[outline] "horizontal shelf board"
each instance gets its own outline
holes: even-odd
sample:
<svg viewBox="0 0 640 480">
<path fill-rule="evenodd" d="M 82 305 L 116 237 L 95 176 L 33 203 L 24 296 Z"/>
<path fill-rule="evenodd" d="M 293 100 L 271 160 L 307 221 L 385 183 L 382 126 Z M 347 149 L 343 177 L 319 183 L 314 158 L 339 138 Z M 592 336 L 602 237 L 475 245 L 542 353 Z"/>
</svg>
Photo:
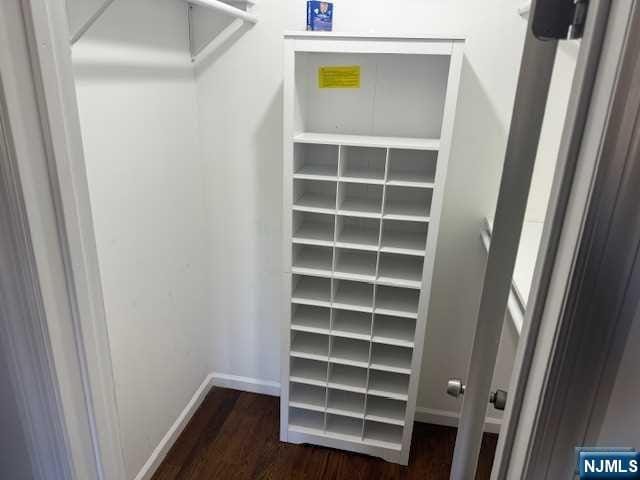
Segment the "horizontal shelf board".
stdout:
<svg viewBox="0 0 640 480">
<path fill-rule="evenodd" d="M 341 383 L 337 382 L 331 382 L 331 381 L 328 383 L 328 387 L 335 389 L 343 390 L 345 391 L 364 394 L 366 392 L 366 388 L 364 387 L 359 387 L 351 385 Z"/>
<path fill-rule="evenodd" d="M 365 438 L 363 443 L 373 446 L 380 447 L 393 450 L 398 450 L 398 451 L 402 449 L 401 443 L 397 443 L 389 441 L 385 441 L 380 439 Z"/>
<path fill-rule="evenodd" d="M 421 289 L 421 282 L 419 281 L 403 279 L 388 277 L 389 276 L 380 275 L 376 280 L 376 284 L 395 287 L 402 288 Z"/>
<path fill-rule="evenodd" d="M 323 276 L 331 275 L 332 267 L 332 250 L 328 249 L 315 249 L 312 247 L 302 247 L 293 262 L 292 271 L 298 274 L 307 274 Z"/>
<path fill-rule="evenodd" d="M 359 333 L 348 331 L 337 329 L 333 329 L 330 333 L 331 335 L 346 338 L 369 341 L 371 340 L 371 335 L 367 333 Z"/>
<path fill-rule="evenodd" d="M 358 367 L 367 368 L 369 361 L 369 343 L 367 342 L 354 340 L 343 338 L 334 338 L 330 354 L 330 360 L 332 363 L 336 363 Z"/>
<path fill-rule="evenodd" d="M 423 188 L 432 189 L 435 187 L 435 183 L 433 175 L 416 172 L 407 173 L 403 172 L 390 172 L 387 179 L 386 184 L 390 186 L 400 186 L 416 188 Z"/>
<path fill-rule="evenodd" d="M 338 389 L 360 393 L 365 393 L 366 389 L 366 384 L 367 374 L 366 370 L 337 364 L 331 366 L 331 371 L 328 384 L 330 388 Z"/>
<path fill-rule="evenodd" d="M 323 380 L 316 379 L 299 376 L 294 375 L 290 375 L 289 379 L 292 382 L 310 385 L 319 386 L 327 386 L 326 378 Z"/>
<path fill-rule="evenodd" d="M 327 421 L 325 435 L 330 437 L 344 439 L 349 441 L 362 442 L 362 436 L 363 416 L 358 419 L 350 415 L 347 416 L 331 414 L 327 416 Z"/>
<path fill-rule="evenodd" d="M 406 318 L 417 318 L 417 314 L 419 298 L 419 291 L 400 288 L 395 288 L 392 290 L 388 290 L 383 287 L 378 289 L 375 312 L 382 315 L 398 316 Z"/>
<path fill-rule="evenodd" d="M 385 344 L 374 344 L 372 352 L 371 368 L 375 370 L 408 374 L 411 374 L 411 370 L 412 350 L 407 348 L 398 347 Z"/>
<path fill-rule="evenodd" d="M 369 444 L 382 446 L 385 448 L 400 449 L 401 447 L 403 428 L 375 422 L 367 422 L 365 429 L 365 434 L 364 441 Z"/>
<path fill-rule="evenodd" d="M 323 165 L 319 164 L 317 165 L 305 165 L 303 166 L 293 174 L 293 178 L 298 179 L 307 179 L 325 181 L 337 181 L 337 166 Z"/>
<path fill-rule="evenodd" d="M 371 414 L 365 415 L 365 420 L 370 421 L 374 421 L 378 422 L 385 423 L 392 425 L 404 426 L 405 422 L 404 419 L 397 419 Z M 375 397 L 370 397 L 373 398 Z"/>
<path fill-rule="evenodd" d="M 293 235 L 292 239 L 294 243 L 327 246 L 333 246 L 334 235 L 333 224 L 328 225 L 317 223 L 305 222 L 304 221 Z"/>
<path fill-rule="evenodd" d="M 382 216 L 383 219 L 388 220 L 408 221 L 428 223 L 430 220 L 430 216 L 424 215 L 418 215 L 407 213 L 397 213 L 393 211 L 390 211 Z"/>
<path fill-rule="evenodd" d="M 361 252 L 342 252 L 338 257 L 334 271 L 334 277 L 350 280 L 372 282 L 375 280 L 376 265 L 376 256 L 371 254 L 365 254 Z"/>
<path fill-rule="evenodd" d="M 315 405 L 302 402 L 294 401 L 290 401 L 289 404 L 290 407 L 299 408 L 312 411 L 320 412 L 324 412 L 324 405 L 322 406 L 317 406 Z"/>
<path fill-rule="evenodd" d="M 318 269 L 305 267 L 293 266 L 292 271 L 293 274 L 306 275 L 322 277 L 330 278 L 332 274 L 331 269 Z"/>
<path fill-rule="evenodd" d="M 378 396 L 385 398 L 389 398 L 407 401 L 408 397 L 408 390 L 409 378 L 407 375 L 403 375 L 375 370 L 371 372 L 368 394 Z"/>
<path fill-rule="evenodd" d="M 425 256 L 426 241 L 426 237 L 424 233 L 420 233 L 399 231 L 384 231 L 382 236 L 381 249 L 382 252 L 403 254 L 408 255 L 421 256 Z"/>
<path fill-rule="evenodd" d="M 405 180 L 388 180 L 385 185 L 393 186 L 397 186 L 417 188 L 432 189 L 434 188 L 434 183 L 430 182 L 425 182 Z"/>
<path fill-rule="evenodd" d="M 350 183 L 354 183 L 373 184 L 382 185 L 385 183 L 384 176 L 384 172 L 378 172 L 367 170 L 350 170 L 344 172 L 339 178 L 340 182 Z"/>
<path fill-rule="evenodd" d="M 335 213 L 335 199 L 334 197 L 310 193 L 306 193 L 296 200 L 293 204 L 292 209 L 296 211 L 302 211 L 320 213 Z"/>
<path fill-rule="evenodd" d="M 348 441 L 362 443 L 362 437 L 353 433 L 344 433 L 327 430 L 324 436 L 331 438 L 335 438 L 335 439 Z"/>
<path fill-rule="evenodd" d="M 290 381 L 295 382 L 313 385 L 326 386 L 327 380 L 327 375 L 328 363 L 295 358 L 292 358 L 291 362 L 290 377 Z"/>
<path fill-rule="evenodd" d="M 365 229 L 349 226 L 343 229 L 339 234 L 336 243 L 336 247 L 349 248 L 371 251 L 377 251 L 378 245 L 379 229 Z"/>
<path fill-rule="evenodd" d="M 380 371 L 396 373 L 403 374 L 411 374 L 411 368 L 397 367 L 392 366 L 385 364 L 380 363 L 372 362 L 370 366 L 371 369 Z"/>
<path fill-rule="evenodd" d="M 415 325 L 415 321 L 407 319 L 397 318 L 391 317 L 377 316 L 375 322 L 372 340 L 375 343 L 402 346 L 412 348 L 414 347 Z"/>
<path fill-rule="evenodd" d="M 323 435 L 325 431 L 321 428 L 317 427 L 319 428 L 308 427 L 301 425 L 293 423 L 290 420 L 289 427 L 289 431 L 306 434 L 313 435 Z"/>
<path fill-rule="evenodd" d="M 326 412 L 327 410 L 327 413 L 345 416 L 354 418 L 363 419 L 365 414 L 361 412 L 359 413 L 346 410 L 343 410 L 339 408 L 335 408 L 327 407 Z"/>
<path fill-rule="evenodd" d="M 292 320 L 291 329 L 298 331 L 303 331 L 315 333 L 328 334 L 329 332 L 329 310 L 316 309 L 304 306 L 299 306 L 295 313 Z"/>
<path fill-rule="evenodd" d="M 291 356 L 301 358 L 324 361 L 328 361 L 329 345 L 329 337 L 322 335 L 309 334 L 301 332 L 294 336 L 291 346 Z"/>
<path fill-rule="evenodd" d="M 294 136 L 293 141 L 297 143 L 325 144 L 330 145 L 358 146 L 386 148 L 398 148 L 437 151 L 440 147 L 440 140 L 436 139 L 397 137 L 372 136 L 360 135 L 333 134 L 304 132 Z"/>
<path fill-rule="evenodd" d="M 330 294 L 330 280 L 314 277 L 303 277 L 295 287 L 292 297 L 292 302 L 295 303 L 310 305 L 326 306 L 330 306 L 331 297 Z"/>
<path fill-rule="evenodd" d="M 353 216 L 365 218 L 381 218 L 382 214 L 381 209 L 381 205 L 368 200 L 369 199 L 355 198 L 345 198 L 337 210 L 338 214 L 348 216 Z"/>
<path fill-rule="evenodd" d="M 341 283 L 335 295 L 333 305 L 335 308 L 339 308 L 356 311 L 371 312 L 373 307 L 373 288 L 371 285 L 362 283 Z"/>
<path fill-rule="evenodd" d="M 383 344 L 400 346 L 410 348 L 414 348 L 415 344 L 413 340 L 405 340 L 387 336 L 379 335 L 373 335 L 372 342 L 377 343 Z"/>
</svg>

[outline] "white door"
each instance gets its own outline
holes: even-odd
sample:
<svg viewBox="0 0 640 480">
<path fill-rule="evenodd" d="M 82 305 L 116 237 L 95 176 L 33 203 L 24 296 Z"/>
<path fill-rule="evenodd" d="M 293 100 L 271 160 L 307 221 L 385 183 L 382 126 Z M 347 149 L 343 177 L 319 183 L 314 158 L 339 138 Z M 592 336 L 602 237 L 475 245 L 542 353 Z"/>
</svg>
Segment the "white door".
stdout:
<svg viewBox="0 0 640 480">
<path fill-rule="evenodd" d="M 599 60 L 607 30 L 610 1 L 574 2 L 587 13 L 564 127 L 552 193 L 547 213 L 526 313 L 515 359 L 509 392 L 490 392 L 509 296 L 538 145 L 558 44 L 557 40 L 540 40 L 535 36 L 549 36 L 554 23 L 545 22 L 545 14 L 557 19 L 561 14 L 561 3 L 544 0 L 533 0 L 531 7 L 517 90 L 488 257 L 469 370 L 465 379 L 452 379 L 447 387 L 448 393 L 463 398 L 462 411 L 452 464 L 451 478 L 455 480 L 474 479 L 480 452 L 486 412 L 490 402 L 502 409 L 506 407 L 491 478 L 517 478 L 507 473 L 510 461 L 515 458 L 511 449 L 517 428 L 515 418 L 522 408 L 523 394 L 532 368 L 542 368 L 531 364 L 538 325 L 548 290 L 549 271 L 567 259 L 554 256 L 562 228 L 580 217 L 564 218 L 568 196 L 573 186 L 571 178 L 581 145 L 595 81 L 600 72 Z M 574 32 L 581 29 L 573 26 Z"/>
</svg>

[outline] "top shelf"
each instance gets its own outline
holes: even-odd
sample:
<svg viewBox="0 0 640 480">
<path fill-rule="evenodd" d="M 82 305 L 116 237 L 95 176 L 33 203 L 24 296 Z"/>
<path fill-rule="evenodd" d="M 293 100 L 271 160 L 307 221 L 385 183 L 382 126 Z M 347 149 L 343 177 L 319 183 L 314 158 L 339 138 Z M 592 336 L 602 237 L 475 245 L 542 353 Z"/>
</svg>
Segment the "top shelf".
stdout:
<svg viewBox="0 0 640 480">
<path fill-rule="evenodd" d="M 374 136 L 356 135 L 317 133 L 303 132 L 294 136 L 293 141 L 297 143 L 337 145 L 387 148 L 410 149 L 417 150 L 438 151 L 440 147 L 440 139 L 435 139 L 419 138 Z"/>
</svg>

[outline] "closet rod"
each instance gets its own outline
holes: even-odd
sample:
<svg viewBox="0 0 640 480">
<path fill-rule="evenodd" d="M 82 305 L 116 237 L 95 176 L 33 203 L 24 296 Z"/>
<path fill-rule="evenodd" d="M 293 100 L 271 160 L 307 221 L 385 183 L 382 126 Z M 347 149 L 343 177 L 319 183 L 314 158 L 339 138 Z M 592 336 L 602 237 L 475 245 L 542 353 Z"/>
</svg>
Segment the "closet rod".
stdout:
<svg viewBox="0 0 640 480">
<path fill-rule="evenodd" d="M 189 4 L 198 5 L 204 7 L 213 9 L 254 24 L 258 22 L 258 20 L 256 16 L 245 11 L 227 4 L 219 0 L 189 0 Z"/>
</svg>

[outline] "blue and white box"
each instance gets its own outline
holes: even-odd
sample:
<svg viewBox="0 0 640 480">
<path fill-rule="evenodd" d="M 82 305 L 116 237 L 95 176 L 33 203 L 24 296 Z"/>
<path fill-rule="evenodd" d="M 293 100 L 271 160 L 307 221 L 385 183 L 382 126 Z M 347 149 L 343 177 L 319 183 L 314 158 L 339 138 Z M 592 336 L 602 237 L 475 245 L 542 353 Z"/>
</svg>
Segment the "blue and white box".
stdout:
<svg viewBox="0 0 640 480">
<path fill-rule="evenodd" d="M 333 9 L 333 3 L 320 1 L 307 1 L 307 31 L 332 31 Z"/>
</svg>

